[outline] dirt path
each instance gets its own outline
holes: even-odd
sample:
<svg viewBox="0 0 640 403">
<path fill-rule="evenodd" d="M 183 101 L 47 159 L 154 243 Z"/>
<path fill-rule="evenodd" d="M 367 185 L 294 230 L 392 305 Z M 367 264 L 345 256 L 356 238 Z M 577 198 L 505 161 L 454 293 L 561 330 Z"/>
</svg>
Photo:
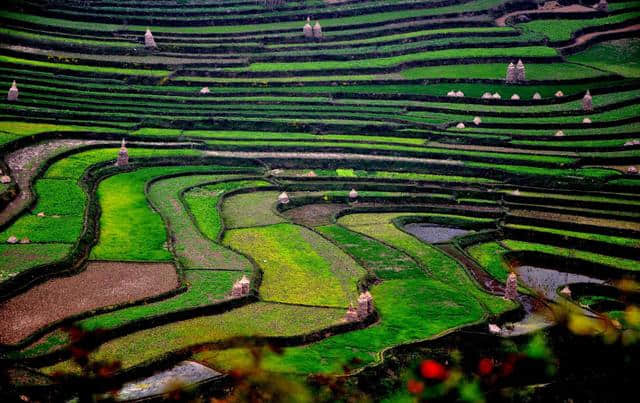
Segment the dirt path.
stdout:
<svg viewBox="0 0 640 403">
<path fill-rule="evenodd" d="M 603 35 L 632 32 L 640 31 L 640 24 L 633 25 L 622 28 L 605 31 L 601 31 L 589 33 L 580 36 L 574 39 L 574 41 L 569 45 L 563 47 L 557 48 L 562 52 L 564 52 L 571 49 L 571 48 L 579 46 L 593 39 Z"/>
<path fill-rule="evenodd" d="M 296 159 L 344 160 L 359 160 L 382 161 L 412 162 L 416 163 L 431 164 L 454 166 L 464 166 L 463 162 L 452 160 L 442 160 L 426 158 L 386 156 L 380 155 L 341 153 L 322 153 L 304 152 L 300 153 L 290 152 L 254 152 L 232 151 L 207 151 L 203 155 L 217 157 L 259 159 L 279 159 L 283 160 Z"/>
<path fill-rule="evenodd" d="M 491 146 L 490 146 L 459 144 L 448 144 L 434 141 L 426 143 L 425 146 L 452 149 L 493 152 L 502 153 L 524 154 L 531 155 L 541 155 L 564 156 L 569 156 L 578 157 L 577 153 L 569 151 L 541 150 L 520 149 L 516 148 Z"/>
<path fill-rule="evenodd" d="M 48 160 L 65 151 L 91 145 L 99 144 L 108 147 L 120 147 L 120 142 L 101 140 L 62 139 L 45 141 L 19 149 L 7 155 L 5 160 L 11 170 L 11 175 L 18 185 L 21 193 L 4 208 L 0 213 L 0 226 L 4 224 L 21 211 L 32 202 L 34 196 L 29 186 L 31 181 L 41 165 Z M 196 143 L 188 142 L 173 143 L 157 142 L 130 142 L 129 147 L 144 146 L 161 146 L 169 144 L 182 146 L 186 148 L 196 145 Z"/>
<path fill-rule="evenodd" d="M 346 204 L 320 203 L 316 204 L 308 204 L 285 211 L 283 215 L 295 223 L 312 227 L 331 224 L 333 216 L 339 212 L 349 208 L 350 206 Z"/>
<path fill-rule="evenodd" d="M 17 150 L 9 154 L 5 159 L 12 172 L 12 176 L 20 188 L 20 194 L 6 206 L 4 210 L 0 211 L 0 225 L 3 225 L 24 208 L 32 202 L 33 194 L 29 185 L 31 180 L 36 173 L 39 167 L 47 160 L 65 151 L 82 146 L 101 143 L 107 144 L 110 142 L 102 141 L 62 139 L 64 140 L 53 140 L 40 143 Z"/>
<path fill-rule="evenodd" d="M 504 284 L 503 284 L 492 277 L 479 265 L 472 259 L 462 252 L 451 243 L 437 244 L 436 246 L 440 249 L 468 269 L 468 270 L 478 282 L 480 284 L 489 292 L 494 294 L 501 295 L 504 293 Z"/>
<path fill-rule="evenodd" d="M 500 17 L 495 20 L 496 25 L 502 27 L 506 26 L 506 20 L 514 16 L 531 14 L 548 13 L 592 13 L 597 11 L 592 8 L 583 6 L 578 4 L 575 4 L 550 10 L 538 9 L 524 10 L 512 12 L 504 15 Z"/>
<path fill-rule="evenodd" d="M 15 45 L 6 45 L 0 44 L 0 49 L 8 50 L 31 55 L 40 55 L 54 58 L 69 59 L 75 59 L 81 61 L 111 61 L 116 60 L 120 62 L 136 64 L 152 64 L 174 66 L 187 66 L 190 64 L 201 64 L 203 61 L 199 59 L 159 56 L 152 55 L 138 56 L 116 55 L 118 56 L 85 53 L 81 53 L 58 51 Z M 229 57 L 223 58 L 221 54 L 219 58 L 211 58 L 207 59 L 207 63 L 213 63 L 221 65 L 226 64 L 243 64 L 247 62 L 247 58 L 233 58 Z"/>
<path fill-rule="evenodd" d="M 635 232 L 640 232 L 640 229 L 637 222 L 631 221 L 627 221 L 602 218 L 594 218 L 585 216 L 571 215 L 564 213 L 556 213 L 540 211 L 519 209 L 511 209 L 509 212 L 509 216 L 520 217 L 558 222 L 563 222 L 573 224 L 577 224 L 594 226 L 607 228 L 622 229 Z M 631 232 L 629 235 L 632 236 Z"/>
<path fill-rule="evenodd" d="M 163 263 L 91 262 L 85 271 L 73 276 L 54 279 L 39 285 L 0 304 L 0 343 L 15 344 L 44 326 L 71 316 L 90 310 L 111 305 L 137 300 L 170 291 L 178 286 L 178 279 L 176 269 L 172 264 Z"/>
</svg>

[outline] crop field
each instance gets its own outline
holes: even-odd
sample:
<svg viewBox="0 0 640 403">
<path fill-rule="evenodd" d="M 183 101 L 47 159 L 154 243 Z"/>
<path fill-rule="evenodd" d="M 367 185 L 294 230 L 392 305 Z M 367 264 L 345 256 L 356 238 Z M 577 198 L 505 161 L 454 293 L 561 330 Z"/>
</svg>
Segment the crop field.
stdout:
<svg viewBox="0 0 640 403">
<path fill-rule="evenodd" d="M 497 0 L 130 0 L 6 0 L 0 7 L 0 80 L 8 91 L 0 106 L 0 401 L 130 401 L 157 400 L 253 402 L 421 401 L 621 401 L 636 387 L 640 353 L 640 5 L 624 0 L 538 2 Z"/>
</svg>

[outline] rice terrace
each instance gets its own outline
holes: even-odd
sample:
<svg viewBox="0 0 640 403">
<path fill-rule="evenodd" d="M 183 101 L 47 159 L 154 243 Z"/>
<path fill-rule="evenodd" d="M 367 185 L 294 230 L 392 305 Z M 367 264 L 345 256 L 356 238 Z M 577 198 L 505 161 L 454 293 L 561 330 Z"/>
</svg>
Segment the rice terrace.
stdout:
<svg viewBox="0 0 640 403">
<path fill-rule="evenodd" d="M 635 402 L 640 372 L 640 2 L 621 0 L 6 0 L 0 5 L 0 81 L 7 92 L 0 102 L 0 402 L 188 401 L 205 402 Z"/>
</svg>

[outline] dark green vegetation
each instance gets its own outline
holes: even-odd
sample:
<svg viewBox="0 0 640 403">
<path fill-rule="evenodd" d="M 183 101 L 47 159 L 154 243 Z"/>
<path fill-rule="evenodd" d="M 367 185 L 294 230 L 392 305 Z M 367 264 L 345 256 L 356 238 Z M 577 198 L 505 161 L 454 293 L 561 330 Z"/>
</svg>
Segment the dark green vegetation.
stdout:
<svg viewBox="0 0 640 403">
<path fill-rule="evenodd" d="M 285 347 L 282 353 L 265 356 L 264 367 L 279 374 L 341 373 L 346 365 L 365 372 L 395 356 L 398 347 L 436 338 L 471 325 L 503 321 L 522 306 L 499 296 L 509 272 L 525 265 L 584 273 L 606 280 L 637 277 L 640 266 L 640 182 L 632 167 L 640 168 L 640 69 L 638 63 L 638 4 L 612 0 L 608 12 L 528 13 L 529 22 L 500 16 L 535 7 L 532 3 L 483 0 L 438 2 L 417 0 L 330 1 L 314 0 L 288 1 L 273 10 L 253 0 L 150 2 L 12 0 L 0 7 L 0 81 L 8 89 L 14 79 L 21 93 L 17 101 L 3 101 L 0 113 L 1 168 L 13 181 L 0 185 L 1 209 L 29 185 L 35 197 L 0 228 L 0 302 L 52 277 L 83 269 L 87 260 L 173 263 L 178 274 L 179 288 L 144 301 L 128 300 L 44 327 L 15 346 L 0 346 L 0 360 L 29 365 L 50 374 L 60 370 L 80 373 L 67 351 L 73 340 L 63 330 L 69 323 L 101 335 L 91 359 L 121 362 L 123 371 L 153 368 L 162 359 L 194 358 L 221 371 L 251 365 L 252 352 L 244 346 L 200 350 L 197 346 L 243 336 L 249 341 L 268 339 Z M 602 290 L 582 292 L 575 300 L 632 326 L 607 284 Z M 48 145 L 52 139 L 82 142 L 28 172 L 32 144 Z M 345 313 L 365 289 L 371 292 L 376 313 L 360 325 L 345 324 Z M 467 230 L 467 234 L 430 245 L 403 227 L 410 223 L 425 223 L 425 231 Z M 527 82 L 504 83 L 508 63 L 525 62 Z M 322 24 L 323 40 L 305 39 L 301 31 L 307 17 Z M 250 294 L 232 298 L 232 286 L 244 275 L 250 280 Z M 120 138 L 127 138 L 129 165 L 115 167 Z M 157 49 L 143 47 L 146 27 L 153 32 Z M 581 99 L 590 90 L 593 108 L 585 111 Z M 381 386 L 401 378 L 388 371 Z M 283 190 L 290 196 L 289 204 L 277 203 Z M 357 189 L 357 200 L 349 200 L 350 189 Z"/>
</svg>

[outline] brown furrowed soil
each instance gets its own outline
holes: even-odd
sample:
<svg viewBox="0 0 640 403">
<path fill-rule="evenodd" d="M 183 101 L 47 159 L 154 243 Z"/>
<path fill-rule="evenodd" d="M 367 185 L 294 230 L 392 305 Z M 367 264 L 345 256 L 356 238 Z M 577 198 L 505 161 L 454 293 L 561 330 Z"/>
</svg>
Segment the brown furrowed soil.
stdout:
<svg viewBox="0 0 640 403">
<path fill-rule="evenodd" d="M 73 276 L 54 279 L 35 287 L 0 304 L 0 344 L 15 344 L 44 326 L 71 316 L 90 310 L 149 297 L 172 290 L 178 286 L 178 277 L 173 264 L 159 263 L 103 262 L 91 262 L 85 271 Z"/>
<path fill-rule="evenodd" d="M 345 204 L 336 204 L 325 203 L 321 204 L 310 204 L 288 210 L 282 214 L 295 223 L 313 227 L 323 225 L 328 225 L 332 223 L 332 219 L 334 215 L 343 210 L 349 208 L 349 206 Z"/>
</svg>

